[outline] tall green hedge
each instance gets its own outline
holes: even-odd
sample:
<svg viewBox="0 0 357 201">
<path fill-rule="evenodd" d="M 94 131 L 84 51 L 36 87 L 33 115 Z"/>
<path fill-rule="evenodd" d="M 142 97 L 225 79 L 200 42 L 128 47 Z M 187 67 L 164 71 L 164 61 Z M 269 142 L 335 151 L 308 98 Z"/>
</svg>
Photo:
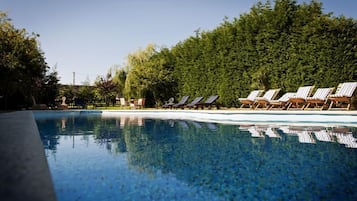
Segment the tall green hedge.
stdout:
<svg viewBox="0 0 357 201">
<path fill-rule="evenodd" d="M 318 87 L 336 87 L 339 83 L 349 81 L 357 81 L 357 20 L 342 16 L 336 17 L 331 14 L 324 14 L 322 4 L 316 1 L 302 4 L 298 4 L 293 0 L 278 0 L 274 2 L 258 3 L 253 6 L 249 12 L 231 20 L 225 19 L 216 29 L 209 31 L 196 30 L 194 35 L 180 42 L 171 48 L 164 48 L 155 52 L 140 71 L 133 69 L 131 71 L 144 75 L 150 75 L 146 72 L 156 71 L 155 75 L 151 74 L 152 78 L 145 76 L 145 81 L 156 83 L 163 71 L 167 78 L 160 82 L 160 87 L 151 85 L 146 88 L 147 92 L 152 90 L 157 103 L 165 101 L 175 93 L 177 98 L 187 95 L 192 97 L 201 96 L 207 97 L 217 93 L 220 97 L 218 101 L 226 106 L 234 106 L 238 104 L 238 97 L 246 97 L 251 90 L 258 89 L 281 88 L 281 93 L 289 91 L 296 91 L 298 87 L 306 85 L 314 85 Z"/>
<path fill-rule="evenodd" d="M 356 55 L 357 43 L 357 27 L 356 20 L 341 16 L 337 17 L 322 12 L 322 4 L 314 1 L 308 4 L 299 4 L 291 0 L 276 0 L 273 6 L 270 2 L 254 4 L 249 13 L 243 14 L 232 21 L 225 20 L 221 25 L 212 31 L 198 32 L 193 36 L 174 46 L 171 51 L 175 55 L 176 61 L 174 70 L 178 85 L 178 96 L 188 95 L 193 96 L 208 96 L 214 94 L 220 95 L 219 101 L 225 105 L 229 106 L 237 104 L 238 97 L 244 97 L 253 89 L 281 88 L 282 92 L 289 91 L 296 91 L 299 86 L 308 85 L 314 85 L 318 87 L 333 87 L 344 81 L 357 81 L 357 59 Z"/>
</svg>

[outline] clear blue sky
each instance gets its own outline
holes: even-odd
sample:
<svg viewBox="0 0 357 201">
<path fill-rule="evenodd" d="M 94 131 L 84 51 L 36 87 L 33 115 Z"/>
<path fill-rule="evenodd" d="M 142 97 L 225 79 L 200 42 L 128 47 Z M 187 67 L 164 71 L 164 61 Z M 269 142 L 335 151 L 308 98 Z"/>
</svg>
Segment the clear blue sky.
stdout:
<svg viewBox="0 0 357 201">
<path fill-rule="evenodd" d="M 231 21 L 234 17 L 239 18 L 240 14 L 249 12 L 251 7 L 259 0 L 60 0 L 56 1 L 44 0 L 0 0 L 0 10 L 8 12 L 8 16 L 12 19 L 12 23 L 18 28 L 25 28 L 29 34 L 33 32 L 40 34 L 39 40 L 47 62 L 50 67 L 56 66 L 62 83 L 69 84 L 73 82 L 73 72 L 75 72 L 76 84 L 81 84 L 88 78 L 92 84 L 98 75 L 105 75 L 110 67 L 114 65 L 123 66 L 129 53 L 135 52 L 140 48 L 144 48 L 150 43 L 162 46 L 170 47 L 194 34 L 194 31 L 198 29 L 206 31 L 214 29 L 222 23 L 225 16 Z M 343 15 L 357 19 L 357 0 L 322 0 L 325 13 L 333 12 L 335 16 Z M 298 2 L 310 2 L 307 0 L 298 0 Z"/>
</svg>

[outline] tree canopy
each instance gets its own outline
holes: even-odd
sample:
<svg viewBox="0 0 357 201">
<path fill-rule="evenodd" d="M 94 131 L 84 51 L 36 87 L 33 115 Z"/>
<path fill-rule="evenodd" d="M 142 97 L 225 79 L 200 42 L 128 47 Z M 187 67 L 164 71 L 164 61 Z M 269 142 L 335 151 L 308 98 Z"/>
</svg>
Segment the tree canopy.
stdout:
<svg viewBox="0 0 357 201">
<path fill-rule="evenodd" d="M 0 11 L 0 94 L 0 108 L 7 109 L 15 109 L 21 107 L 31 106 L 37 102 L 35 101 L 45 101 L 41 103 L 49 104 L 53 103 L 58 90 L 56 92 L 57 82 L 58 84 L 57 72 L 48 72 L 49 68 L 46 63 L 44 55 L 39 46 L 37 40 L 39 35 L 32 33 L 33 34 L 28 34 L 25 29 L 17 29 L 12 24 L 6 13 Z"/>
<path fill-rule="evenodd" d="M 176 83 L 173 75 L 174 63 L 174 59 L 170 52 L 167 48 L 163 48 L 158 53 L 156 45 L 150 44 L 143 50 L 138 50 L 137 52 L 133 53 L 128 56 L 128 66 L 129 72 L 125 84 L 125 93 L 127 97 L 132 97 L 134 98 L 143 97 L 147 98 L 146 103 L 149 107 L 163 102 L 161 101 L 175 95 L 176 91 Z"/>
</svg>

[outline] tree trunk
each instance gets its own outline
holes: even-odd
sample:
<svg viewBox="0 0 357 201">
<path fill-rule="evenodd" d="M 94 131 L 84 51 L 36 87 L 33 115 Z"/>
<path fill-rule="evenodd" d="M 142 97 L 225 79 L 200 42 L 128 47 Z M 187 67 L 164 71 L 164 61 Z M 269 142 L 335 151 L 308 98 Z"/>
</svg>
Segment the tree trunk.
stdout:
<svg viewBox="0 0 357 201">
<path fill-rule="evenodd" d="M 34 96 L 32 95 L 31 95 L 33 106 L 35 106 L 37 104 Z"/>
</svg>

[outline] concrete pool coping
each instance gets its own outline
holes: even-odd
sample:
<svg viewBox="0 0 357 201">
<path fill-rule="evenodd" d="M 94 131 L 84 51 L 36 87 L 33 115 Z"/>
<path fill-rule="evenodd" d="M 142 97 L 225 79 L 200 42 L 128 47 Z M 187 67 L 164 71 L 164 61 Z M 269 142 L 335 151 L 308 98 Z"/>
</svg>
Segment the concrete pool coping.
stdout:
<svg viewBox="0 0 357 201">
<path fill-rule="evenodd" d="M 0 116 L 0 184 L 0 200 L 27 200 L 50 201 L 55 201 L 56 199 L 55 193 L 50 173 L 45 154 L 37 126 L 31 111 L 21 111 L 17 112 L 1 113 Z"/>
</svg>

